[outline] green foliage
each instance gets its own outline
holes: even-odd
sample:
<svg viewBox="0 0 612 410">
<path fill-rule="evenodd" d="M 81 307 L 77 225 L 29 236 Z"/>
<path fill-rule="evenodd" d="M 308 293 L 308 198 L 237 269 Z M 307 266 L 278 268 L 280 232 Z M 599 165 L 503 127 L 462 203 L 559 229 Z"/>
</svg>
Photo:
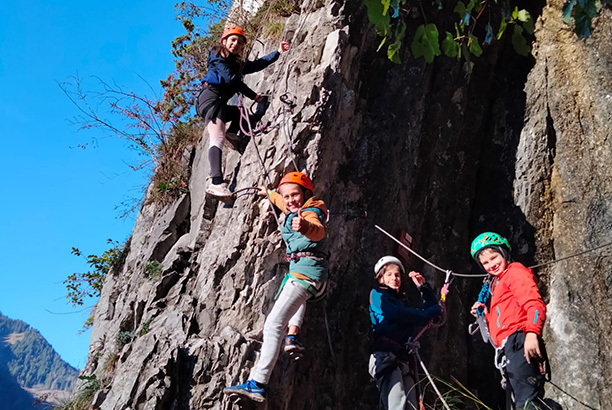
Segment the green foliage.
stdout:
<svg viewBox="0 0 612 410">
<path fill-rule="evenodd" d="M 121 331 L 117 334 L 116 339 L 116 344 L 117 350 L 121 350 L 122 348 L 133 340 L 136 334 L 132 331 Z"/>
<path fill-rule="evenodd" d="M 143 324 L 140 331 L 139 335 L 142 336 L 146 335 L 149 331 L 151 322 L 154 320 L 155 316 L 152 316 L 146 320 Z"/>
<path fill-rule="evenodd" d="M 460 58 L 461 54 L 461 48 L 459 44 L 455 40 L 452 34 L 446 31 L 446 36 L 442 43 L 442 50 L 446 56 L 453 58 Z"/>
<path fill-rule="evenodd" d="M 263 32 L 265 37 L 276 40 L 280 40 L 285 27 L 285 21 L 271 21 L 265 24 Z"/>
<path fill-rule="evenodd" d="M 451 409 L 461 409 L 466 408 L 466 404 L 469 404 L 471 408 L 486 410 L 494 410 L 485 404 L 473 393 L 454 377 L 451 376 L 451 382 L 437 377 L 434 377 L 436 384 L 441 388 L 445 388 L 445 392 L 443 395 L 448 404 Z M 437 407 L 435 404 L 433 408 L 438 409 L 443 409 L 442 405 L 436 400 Z M 425 390 L 429 382 L 429 380 L 424 388 Z"/>
<path fill-rule="evenodd" d="M 523 33 L 523 28 L 519 26 L 514 26 L 512 37 L 512 43 L 514 47 L 518 54 L 525 56 L 530 53 L 531 49 L 525 38 L 522 33 Z"/>
<path fill-rule="evenodd" d="M 108 238 L 107 243 L 112 246 L 100 256 L 92 254 L 86 257 L 88 265 L 93 269 L 84 273 L 73 273 L 63 282 L 66 286 L 68 290 L 68 299 L 72 302 L 74 306 L 78 305 L 82 306 L 86 297 L 99 297 L 105 279 L 113 267 L 117 267 L 123 264 L 127 253 L 128 243 L 121 244 Z M 82 256 L 82 252 L 77 248 L 73 247 L 71 253 L 76 256 Z"/>
<path fill-rule="evenodd" d="M 465 60 L 466 71 L 470 72 L 473 65 L 472 58 L 482 55 L 484 47 L 502 39 L 507 30 L 511 26 L 511 43 L 518 54 L 525 56 L 531 52 L 531 40 L 535 27 L 533 18 L 527 10 L 518 8 L 515 4 L 517 0 L 502 1 L 494 0 L 462 0 L 449 2 L 435 1 L 429 5 L 430 9 L 426 10 L 427 3 L 418 2 L 422 20 L 426 23 L 418 25 L 409 39 L 412 55 L 416 58 L 423 57 L 428 64 L 443 53 L 447 57 Z M 409 0 L 363 0 L 367 10 L 368 17 L 377 34 L 383 37 L 379 49 L 386 45 L 388 59 L 399 64 L 401 53 L 409 54 L 402 46 L 406 37 L 406 28 L 410 19 L 414 18 Z M 563 10 L 563 18 L 568 23 L 573 15 L 575 24 L 575 30 L 580 38 L 587 38 L 591 32 L 591 23 L 601 7 L 599 0 L 567 0 Z M 427 21 L 445 9 L 456 17 L 453 30 L 443 30 L 441 26 Z M 492 24 L 498 20 L 497 28 Z M 442 40 L 439 33 L 443 34 Z"/>
<path fill-rule="evenodd" d="M 389 45 L 388 50 L 388 59 L 395 63 L 400 63 L 399 53 L 403 39 L 404 39 L 406 31 L 406 24 L 402 21 L 397 24 L 395 32 L 395 42 Z"/>
<path fill-rule="evenodd" d="M 285 19 L 294 13 L 299 12 L 299 2 L 295 0 L 266 0 L 257 11 L 253 17 L 248 19 L 244 25 L 247 32 L 255 33 L 255 37 L 259 37 L 268 38 L 276 41 L 280 40 L 285 24 Z M 251 37 L 251 42 L 255 38 Z"/>
<path fill-rule="evenodd" d="M 53 410 L 91 410 L 91 403 L 96 393 L 104 387 L 106 383 L 98 378 L 95 374 L 88 376 L 79 376 L 78 378 L 83 382 L 78 390 L 69 402 L 54 408 Z"/>
<path fill-rule="evenodd" d="M 364 0 L 364 3 L 367 9 L 367 12 L 370 23 L 373 24 L 377 34 L 386 38 L 389 29 L 391 24 L 391 18 L 386 12 L 384 5 L 384 0 L 381 3 L 381 0 Z"/>
<path fill-rule="evenodd" d="M 116 365 L 119 359 L 119 353 L 115 351 L 111 351 L 106 357 L 102 366 L 102 371 L 103 371 L 105 375 L 111 375 L 115 372 Z"/>
<path fill-rule="evenodd" d="M 149 279 L 153 280 L 157 280 L 161 277 L 162 269 L 162 264 L 158 261 L 154 260 L 146 265 L 144 269 Z"/>
<path fill-rule="evenodd" d="M 582 39 L 588 38 L 591 34 L 593 18 L 597 15 L 601 7 L 601 3 L 596 0 L 567 0 L 563 7 L 562 13 L 564 22 L 569 24 L 573 15 L 574 19 L 574 30 L 578 37 Z"/>
<path fill-rule="evenodd" d="M 436 25 L 432 24 L 428 24 L 427 26 L 421 25 L 417 28 L 411 47 L 412 53 L 415 58 L 423 57 L 429 63 L 433 62 L 434 56 L 439 56 L 441 53 L 438 38 L 439 34 Z"/>
<path fill-rule="evenodd" d="M 92 313 L 84 323 L 82 328 L 79 332 L 79 334 L 83 333 L 84 332 L 88 329 L 92 327 L 94 323 L 94 316 Z"/>
</svg>

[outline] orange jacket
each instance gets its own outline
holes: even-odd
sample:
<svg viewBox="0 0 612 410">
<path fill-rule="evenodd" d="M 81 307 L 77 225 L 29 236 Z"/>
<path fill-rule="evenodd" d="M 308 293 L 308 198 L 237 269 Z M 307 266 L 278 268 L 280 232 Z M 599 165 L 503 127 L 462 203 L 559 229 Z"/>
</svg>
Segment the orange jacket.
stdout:
<svg viewBox="0 0 612 410">
<path fill-rule="evenodd" d="M 532 271 L 520 263 L 515 262 L 508 265 L 507 269 L 497 277 L 497 281 L 493 282 L 489 312 L 485 316 L 493 342 L 499 347 L 508 336 L 519 330 L 525 332 L 531 332 L 541 335 L 546 317 L 546 306 L 541 297 Z"/>
</svg>

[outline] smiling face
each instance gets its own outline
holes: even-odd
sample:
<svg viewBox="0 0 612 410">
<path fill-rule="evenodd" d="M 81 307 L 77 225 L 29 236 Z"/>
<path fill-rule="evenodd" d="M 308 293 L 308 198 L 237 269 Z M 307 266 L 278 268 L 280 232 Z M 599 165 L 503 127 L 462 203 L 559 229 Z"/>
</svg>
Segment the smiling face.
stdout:
<svg viewBox="0 0 612 410">
<path fill-rule="evenodd" d="M 504 257 L 500 253 L 493 249 L 488 248 L 481 251 L 478 255 L 478 260 L 486 272 L 494 276 L 498 276 L 506 270 L 508 264 Z"/>
<path fill-rule="evenodd" d="M 399 266 L 393 263 L 389 263 L 383 267 L 384 271 L 382 275 L 378 280 L 380 284 L 387 286 L 397 291 L 401 285 L 401 271 Z"/>
<path fill-rule="evenodd" d="M 229 36 L 223 40 L 223 44 L 228 50 L 232 54 L 239 54 L 243 51 L 245 43 L 245 39 L 239 35 L 234 34 Z"/>
<path fill-rule="evenodd" d="M 288 211 L 292 213 L 297 212 L 301 208 L 304 203 L 304 192 L 301 186 L 297 184 L 293 183 L 283 183 L 279 188 L 279 192 L 281 196 Z"/>
</svg>

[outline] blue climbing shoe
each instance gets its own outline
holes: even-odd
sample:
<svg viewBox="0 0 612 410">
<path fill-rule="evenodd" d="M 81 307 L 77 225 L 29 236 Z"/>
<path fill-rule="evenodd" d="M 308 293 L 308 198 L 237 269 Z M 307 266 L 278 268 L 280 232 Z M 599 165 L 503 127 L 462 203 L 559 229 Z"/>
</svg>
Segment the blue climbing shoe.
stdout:
<svg viewBox="0 0 612 410">
<path fill-rule="evenodd" d="M 298 338 L 298 335 L 288 335 L 285 337 L 284 350 L 285 352 L 290 353 L 299 353 L 304 352 L 305 348 Z"/>
<path fill-rule="evenodd" d="M 256 402 L 263 403 L 266 399 L 265 385 L 260 386 L 254 379 L 250 379 L 243 384 L 227 387 L 222 391 L 228 395 L 236 395 L 240 396 L 245 397 Z"/>
</svg>

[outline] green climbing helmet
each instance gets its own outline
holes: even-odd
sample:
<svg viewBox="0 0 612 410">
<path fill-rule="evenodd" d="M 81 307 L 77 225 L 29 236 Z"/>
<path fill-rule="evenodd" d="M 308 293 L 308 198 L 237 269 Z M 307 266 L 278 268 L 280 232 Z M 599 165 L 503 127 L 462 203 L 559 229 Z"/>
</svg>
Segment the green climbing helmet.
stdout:
<svg viewBox="0 0 612 410">
<path fill-rule="evenodd" d="M 507 239 L 496 233 L 492 232 L 484 232 L 478 236 L 474 239 L 471 245 L 471 256 L 476 260 L 480 251 L 487 247 L 494 246 L 501 246 L 505 247 L 509 251 L 511 251 L 511 247 Z"/>
</svg>

